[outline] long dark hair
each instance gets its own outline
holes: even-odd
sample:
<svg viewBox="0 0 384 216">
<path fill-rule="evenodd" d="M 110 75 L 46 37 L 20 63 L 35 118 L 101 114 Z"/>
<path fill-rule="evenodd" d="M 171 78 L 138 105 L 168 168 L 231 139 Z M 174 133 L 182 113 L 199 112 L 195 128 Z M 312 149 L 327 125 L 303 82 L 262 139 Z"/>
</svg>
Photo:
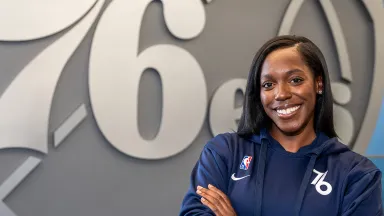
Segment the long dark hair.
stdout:
<svg viewBox="0 0 384 216">
<path fill-rule="evenodd" d="M 317 96 L 315 108 L 314 127 L 315 131 L 320 131 L 324 133 L 329 137 L 337 137 L 334 127 L 333 118 L 333 100 L 329 76 L 326 61 L 321 51 L 312 41 L 305 37 L 301 36 L 287 35 L 283 35 L 271 39 L 264 44 L 255 55 L 249 72 L 246 90 L 243 105 L 243 111 L 239 123 L 237 133 L 242 136 L 245 136 L 259 133 L 261 128 L 269 127 L 272 123 L 272 120 L 268 117 L 263 108 L 260 97 L 260 74 L 263 63 L 268 54 L 278 49 L 297 46 L 297 49 L 306 65 L 310 68 L 313 73 L 315 78 L 321 75 L 323 84 L 322 95 Z"/>
</svg>

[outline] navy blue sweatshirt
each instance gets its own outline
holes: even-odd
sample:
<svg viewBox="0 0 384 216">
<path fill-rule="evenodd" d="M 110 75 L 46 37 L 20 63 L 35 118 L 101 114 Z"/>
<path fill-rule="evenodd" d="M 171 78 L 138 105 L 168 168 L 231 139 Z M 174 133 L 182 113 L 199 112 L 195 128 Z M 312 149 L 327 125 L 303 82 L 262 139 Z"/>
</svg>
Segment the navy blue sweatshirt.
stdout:
<svg viewBox="0 0 384 216">
<path fill-rule="evenodd" d="M 244 138 L 239 136 L 235 133 L 227 133 L 216 136 L 206 144 L 199 159 L 192 172 L 190 187 L 182 202 L 181 210 L 179 215 L 187 216 L 194 215 L 215 215 L 210 209 L 202 204 L 200 200 L 201 196 L 195 192 L 198 185 L 207 188 L 208 184 L 214 185 L 228 196 L 237 215 L 243 216 L 337 216 L 383 216 L 381 193 L 381 172 L 370 160 L 352 151 L 345 145 L 341 143 L 335 138 L 328 138 L 324 133 L 317 133 L 316 139 L 309 145 L 303 147 L 296 153 L 287 152 L 276 140 L 272 138 L 266 130 L 262 130 L 260 134 Z"/>
</svg>

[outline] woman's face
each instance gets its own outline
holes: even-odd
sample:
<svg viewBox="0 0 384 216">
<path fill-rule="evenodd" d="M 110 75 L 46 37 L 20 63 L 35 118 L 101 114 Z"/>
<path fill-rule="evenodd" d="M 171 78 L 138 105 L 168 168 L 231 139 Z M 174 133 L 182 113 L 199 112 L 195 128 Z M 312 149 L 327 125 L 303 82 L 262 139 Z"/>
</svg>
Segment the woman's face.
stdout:
<svg viewBox="0 0 384 216">
<path fill-rule="evenodd" d="M 267 56 L 262 66 L 260 77 L 260 95 L 262 104 L 266 113 L 273 121 L 273 126 L 285 133 L 297 133 L 301 131 L 307 126 L 313 128 L 313 122 L 316 99 L 316 95 L 322 88 L 322 80 L 319 76 L 314 81 L 314 73 L 306 66 L 299 53 L 296 47 L 275 50 Z"/>
</svg>

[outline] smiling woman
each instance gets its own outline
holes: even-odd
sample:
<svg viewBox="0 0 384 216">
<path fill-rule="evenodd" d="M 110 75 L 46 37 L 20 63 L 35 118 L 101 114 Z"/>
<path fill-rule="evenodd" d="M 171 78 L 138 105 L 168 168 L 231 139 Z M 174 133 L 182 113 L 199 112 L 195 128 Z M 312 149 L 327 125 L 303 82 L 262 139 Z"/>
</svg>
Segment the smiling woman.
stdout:
<svg viewBox="0 0 384 216">
<path fill-rule="evenodd" d="M 382 215 L 381 186 L 381 173 L 369 159 L 352 151 L 345 145 L 339 142 L 333 124 L 332 95 L 330 81 L 326 63 L 320 49 L 311 41 L 304 37 L 287 35 L 274 38 L 266 42 L 256 54 L 249 73 L 245 95 L 242 115 L 237 132 L 220 134 L 207 143 L 191 175 L 191 185 L 182 203 L 180 215 L 255 215 L 259 216 L 292 215 L 331 215 L 349 216 L 354 215 Z"/>
<path fill-rule="evenodd" d="M 262 65 L 260 77 L 260 81 L 261 85 L 260 92 L 261 103 L 265 112 L 274 124 L 271 125 L 270 134 L 283 144 L 287 144 L 282 140 L 286 139 L 280 134 L 305 134 L 308 139 L 303 142 L 310 143 L 315 137 L 315 131 L 313 127 L 306 127 L 309 125 L 314 125 L 314 121 L 316 102 L 316 97 L 320 100 L 325 100 L 320 96 L 322 95 L 323 83 L 322 78 L 324 75 L 318 72 L 314 73 L 303 61 L 299 50 L 298 52 L 299 44 L 292 47 L 279 49 L 269 54 Z M 333 125 L 332 110 L 327 110 L 330 117 L 325 123 L 332 128 L 328 135 L 334 137 L 336 134 L 333 129 Z M 289 146 L 292 152 L 296 152 L 301 146 L 300 142 L 295 142 L 296 146 Z M 285 146 L 286 150 L 289 147 Z"/>
</svg>

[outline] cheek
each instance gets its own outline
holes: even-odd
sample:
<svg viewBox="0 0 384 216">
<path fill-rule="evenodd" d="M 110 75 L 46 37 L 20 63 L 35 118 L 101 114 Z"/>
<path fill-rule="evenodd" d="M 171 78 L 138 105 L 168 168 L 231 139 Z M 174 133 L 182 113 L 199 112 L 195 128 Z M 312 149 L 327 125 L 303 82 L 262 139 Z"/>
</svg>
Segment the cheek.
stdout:
<svg viewBox="0 0 384 216">
<path fill-rule="evenodd" d="M 266 92 L 261 92 L 260 95 L 260 99 L 262 104 L 264 108 L 266 108 L 270 102 L 268 101 L 271 101 L 267 98 L 269 98 L 268 94 L 264 93 Z"/>
<path fill-rule="evenodd" d="M 314 90 L 311 85 L 310 87 L 309 87 L 301 92 L 301 94 L 306 100 L 308 104 L 308 109 L 312 110 L 313 109 L 314 109 L 316 101 L 316 97 L 317 97 L 315 90 Z"/>
<path fill-rule="evenodd" d="M 311 109 L 314 110 L 316 105 L 317 100 L 317 96 L 316 93 L 314 93 L 312 94 L 312 98 L 311 102 L 312 106 Z"/>
</svg>

